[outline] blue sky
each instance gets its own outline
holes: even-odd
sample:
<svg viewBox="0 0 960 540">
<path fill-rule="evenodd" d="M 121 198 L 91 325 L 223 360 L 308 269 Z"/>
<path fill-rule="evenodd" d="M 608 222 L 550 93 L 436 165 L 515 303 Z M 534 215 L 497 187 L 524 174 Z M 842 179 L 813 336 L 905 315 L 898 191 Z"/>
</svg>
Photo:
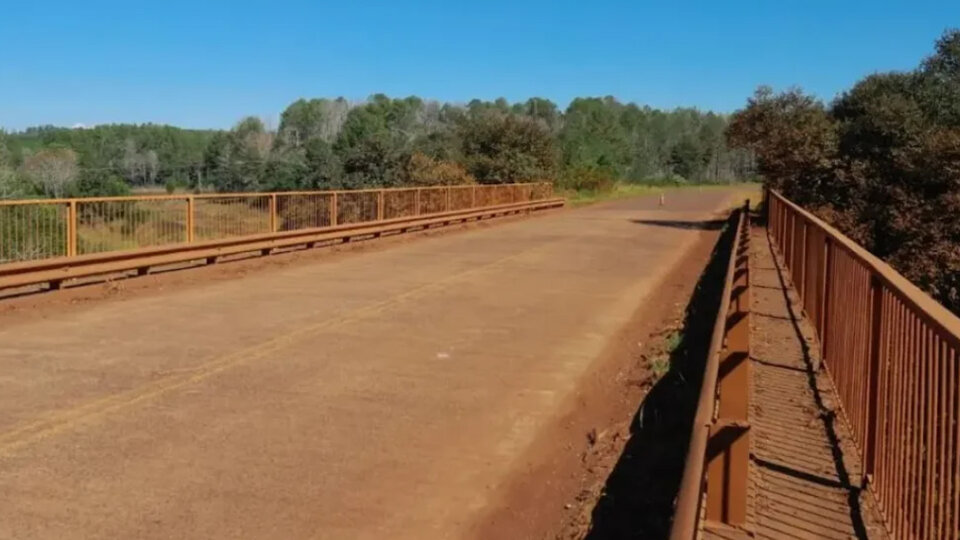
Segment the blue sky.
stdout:
<svg viewBox="0 0 960 540">
<path fill-rule="evenodd" d="M 960 1 L 765 1 L 657 2 L 561 1 L 403 2 L 193 1 L 114 2 L 45 0 L 5 2 L 0 20 L 0 127 L 13 130 L 39 124 L 73 125 L 118 122 L 156 122 L 191 127 L 228 127 L 247 114 L 273 118 L 297 97 L 343 96 L 356 101 L 378 91 L 394 96 L 412 95 L 454 102 L 502 97 L 513 101 L 539 95 L 564 106 L 575 96 L 606 95 L 657 107 L 693 106 L 725 112 L 736 110 L 759 83 L 781 88 L 796 84 L 828 100 L 867 73 L 913 67 L 931 51 L 933 42 L 948 26 L 960 26 Z"/>
</svg>

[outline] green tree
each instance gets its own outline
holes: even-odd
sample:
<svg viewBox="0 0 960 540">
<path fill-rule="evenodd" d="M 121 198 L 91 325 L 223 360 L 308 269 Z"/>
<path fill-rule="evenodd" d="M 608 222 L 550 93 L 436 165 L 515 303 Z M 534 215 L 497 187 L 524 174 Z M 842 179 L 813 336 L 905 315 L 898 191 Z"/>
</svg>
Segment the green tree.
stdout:
<svg viewBox="0 0 960 540">
<path fill-rule="evenodd" d="M 559 135 L 561 152 L 564 166 L 570 168 L 594 168 L 607 171 L 614 176 L 626 177 L 631 160 L 629 131 L 620 121 L 622 106 L 611 97 L 606 98 L 577 98 L 570 104 L 565 114 L 563 128 Z"/>
<path fill-rule="evenodd" d="M 481 183 L 508 183 L 547 179 L 552 178 L 556 170 L 556 150 L 553 138 L 544 124 L 528 117 L 493 110 L 472 115 L 460 125 L 465 163 L 468 171 Z"/>
<path fill-rule="evenodd" d="M 687 180 L 696 180 L 701 179 L 711 157 L 709 150 L 705 150 L 698 139 L 691 136 L 686 136 L 676 143 L 673 147 L 671 151 L 670 163 L 675 173 Z"/>
</svg>

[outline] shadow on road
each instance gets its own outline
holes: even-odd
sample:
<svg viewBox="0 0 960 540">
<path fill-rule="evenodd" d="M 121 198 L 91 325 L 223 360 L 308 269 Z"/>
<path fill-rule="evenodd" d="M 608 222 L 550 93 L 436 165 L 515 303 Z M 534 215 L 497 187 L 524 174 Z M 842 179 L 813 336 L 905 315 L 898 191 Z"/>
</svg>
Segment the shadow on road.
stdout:
<svg viewBox="0 0 960 540">
<path fill-rule="evenodd" d="M 727 223 L 726 219 L 699 221 L 669 220 L 633 219 L 631 223 L 639 224 L 690 230 L 717 230 L 722 228 Z"/>
<path fill-rule="evenodd" d="M 667 538 L 671 526 L 674 500 L 678 492 L 710 340 L 723 289 L 724 277 L 736 227 L 728 226 L 721 236 L 685 310 L 683 338 L 671 355 L 669 371 L 651 388 L 632 420 L 629 440 L 605 484 L 603 493 L 592 511 L 592 524 L 585 538 L 592 540 L 639 538 Z M 694 222 L 635 220 L 639 223 L 686 228 L 723 228 L 729 220 Z"/>
</svg>

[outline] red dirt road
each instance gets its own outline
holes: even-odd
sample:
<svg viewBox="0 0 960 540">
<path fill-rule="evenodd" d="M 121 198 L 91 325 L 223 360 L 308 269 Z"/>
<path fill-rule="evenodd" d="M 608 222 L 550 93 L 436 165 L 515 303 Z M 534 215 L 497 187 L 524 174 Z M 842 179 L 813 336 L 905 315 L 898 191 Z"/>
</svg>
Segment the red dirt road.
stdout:
<svg viewBox="0 0 960 540">
<path fill-rule="evenodd" d="M 730 191 L 678 192 L 659 210 L 653 197 L 611 203 L 396 245 L 382 250 L 298 264 L 198 287 L 166 290 L 17 321 L 3 317 L 0 340 L 0 538 L 455 538 L 463 536 L 512 472 L 516 460 L 590 368 L 606 344 L 697 238 L 698 231 L 668 222 L 706 219 L 730 201 Z"/>
</svg>

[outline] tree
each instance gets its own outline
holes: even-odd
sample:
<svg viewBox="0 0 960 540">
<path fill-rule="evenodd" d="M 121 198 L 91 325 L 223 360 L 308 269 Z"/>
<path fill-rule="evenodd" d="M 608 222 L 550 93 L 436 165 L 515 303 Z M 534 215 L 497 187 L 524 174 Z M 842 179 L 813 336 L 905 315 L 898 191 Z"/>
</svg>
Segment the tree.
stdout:
<svg viewBox="0 0 960 540">
<path fill-rule="evenodd" d="M 77 155 L 73 150 L 66 148 L 47 148 L 25 157 L 22 167 L 23 172 L 27 177 L 38 185 L 46 195 L 56 198 L 62 198 L 71 183 L 76 179 L 78 172 Z"/>
<path fill-rule="evenodd" d="M 675 173 L 687 180 L 696 180 L 701 178 L 708 163 L 711 157 L 709 150 L 702 148 L 700 141 L 692 136 L 686 136 L 676 143 L 673 147 L 671 151 L 670 163 Z"/>
<path fill-rule="evenodd" d="M 279 131 L 281 141 L 288 146 L 298 148 L 304 146 L 310 141 L 317 138 L 330 143 L 335 139 L 347 117 L 350 107 L 346 100 L 342 97 L 335 100 L 321 99 L 314 99 L 308 100 L 300 99 L 290 105 L 281 115 Z"/>
<path fill-rule="evenodd" d="M 343 155 L 344 187 L 353 189 L 380 186 L 393 187 L 403 183 L 404 175 L 404 165 L 407 160 L 406 156 L 391 136 L 383 135 L 361 139 L 355 144 L 345 150 Z"/>
<path fill-rule="evenodd" d="M 334 151 L 332 145 L 321 138 L 315 138 L 308 142 L 305 154 L 307 172 L 306 185 L 314 189 L 329 189 L 342 186 L 343 176 L 343 171 L 340 159 Z"/>
<path fill-rule="evenodd" d="M 576 98 L 567 109 L 563 128 L 560 134 L 560 143 L 564 165 L 573 168 L 585 167 L 606 170 L 614 176 L 625 176 L 630 162 L 629 134 L 620 121 L 621 106 L 611 97 L 605 98 Z"/>
<path fill-rule="evenodd" d="M 755 150 L 759 169 L 766 181 L 836 226 L 889 263 L 956 313 L 960 313 L 960 193 L 960 31 L 950 30 L 935 43 L 935 52 L 912 71 L 870 74 L 836 99 L 829 108 L 795 89 L 775 95 L 768 89 L 761 89 L 733 119 L 727 131 L 729 142 Z"/>
<path fill-rule="evenodd" d="M 522 182 L 552 178 L 556 170 L 557 154 L 553 139 L 545 125 L 531 118 L 492 110 L 473 115 L 461 125 L 461 136 L 465 163 L 468 171 L 481 183 L 501 183 Z"/>
<path fill-rule="evenodd" d="M 759 171 L 772 186 L 786 192 L 788 196 L 802 203 L 822 203 L 828 192 L 836 163 L 837 147 L 836 126 L 821 102 L 796 88 L 775 95 L 770 87 L 760 87 L 748 101 L 747 106 L 733 115 L 726 132 L 730 145 L 744 147 L 755 153 Z"/>
<path fill-rule="evenodd" d="M 459 163 L 434 159 L 416 151 L 407 161 L 404 182 L 407 184 L 421 186 L 474 184 L 477 180 Z"/>
<path fill-rule="evenodd" d="M 207 166 L 212 183 L 219 191 L 255 191 L 263 188 L 266 183 L 266 173 L 273 148 L 274 134 L 268 131 L 262 120 L 255 117 L 245 117 L 230 132 L 216 136 L 209 144 L 204 160 Z"/>
</svg>

